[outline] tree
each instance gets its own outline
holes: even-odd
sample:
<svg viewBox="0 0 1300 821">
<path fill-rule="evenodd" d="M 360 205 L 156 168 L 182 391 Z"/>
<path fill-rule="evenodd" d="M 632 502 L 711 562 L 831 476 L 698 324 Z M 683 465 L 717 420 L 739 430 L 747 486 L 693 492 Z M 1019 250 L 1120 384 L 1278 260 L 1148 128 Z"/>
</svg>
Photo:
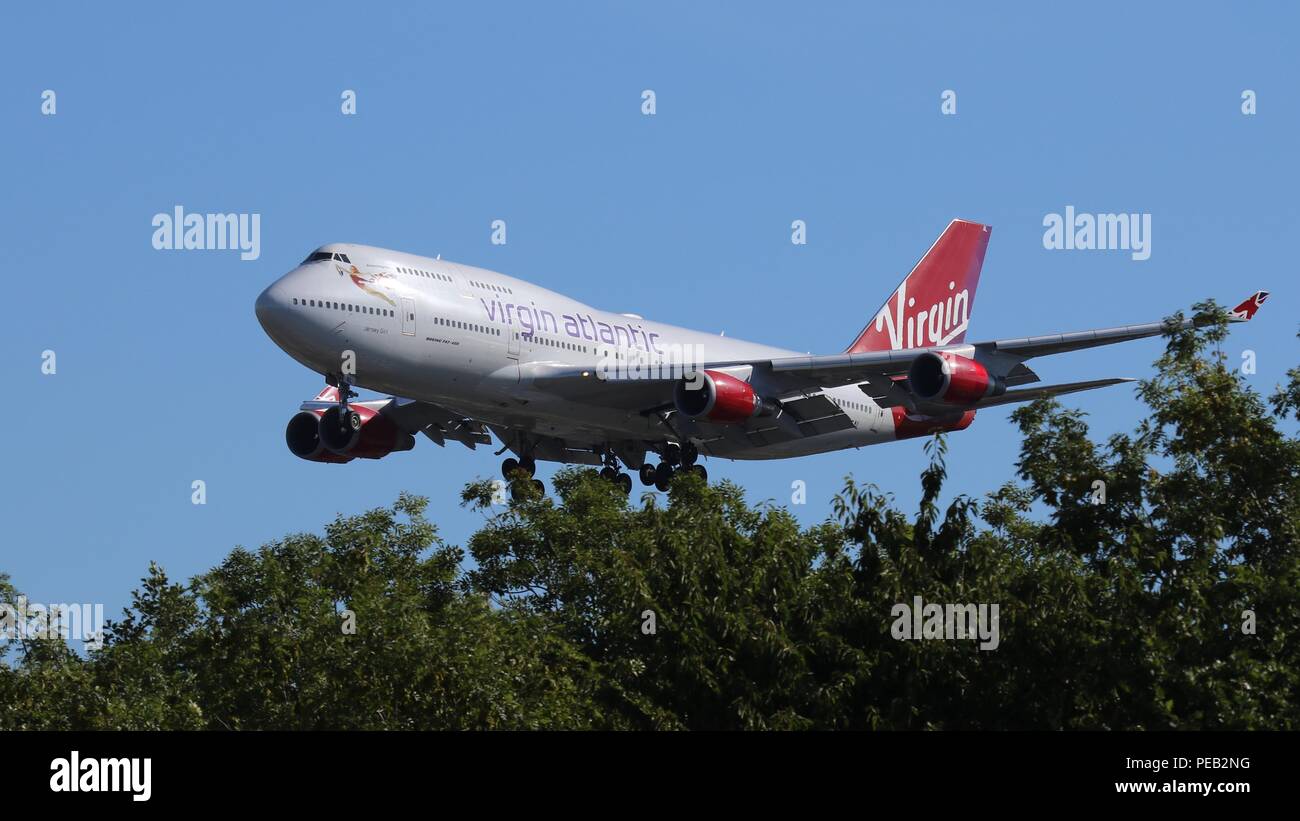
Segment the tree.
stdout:
<svg viewBox="0 0 1300 821">
<path fill-rule="evenodd" d="M 944 504 L 946 440 L 932 439 L 919 509 L 908 515 L 882 490 L 847 478 L 826 522 L 805 529 L 782 507 L 748 505 L 741 488 L 680 476 L 663 504 L 653 493 L 631 501 L 588 469 L 558 472 L 551 499 L 530 493 L 497 510 L 489 483 L 467 485 L 461 503 L 487 513 L 487 523 L 466 545 L 475 563 L 439 539 L 421 498 L 403 494 L 392 507 L 337 518 L 322 534 L 295 534 L 252 551 L 237 548 L 220 566 L 180 586 L 153 565 L 120 622 L 111 624 L 103 647 L 79 656 L 57 641 L 23 637 L 0 669 L 0 728 L 563 728 L 670 729 L 907 728 L 1294 728 L 1300 725 L 1300 441 L 1282 428 L 1300 415 L 1300 367 L 1267 402 L 1225 365 L 1222 311 L 1208 302 L 1198 307 L 1210 324 L 1192 331 L 1170 326 L 1165 352 L 1138 394 L 1150 410 L 1132 432 L 1094 443 L 1083 415 L 1049 400 L 1023 406 L 1011 415 L 1023 437 L 1016 478 L 978 502 L 961 494 Z M 895 607 L 923 603 L 998 605 L 996 641 L 901 639 Z M 15 601 L 14 587 L 0 575 L 0 601 Z"/>
</svg>

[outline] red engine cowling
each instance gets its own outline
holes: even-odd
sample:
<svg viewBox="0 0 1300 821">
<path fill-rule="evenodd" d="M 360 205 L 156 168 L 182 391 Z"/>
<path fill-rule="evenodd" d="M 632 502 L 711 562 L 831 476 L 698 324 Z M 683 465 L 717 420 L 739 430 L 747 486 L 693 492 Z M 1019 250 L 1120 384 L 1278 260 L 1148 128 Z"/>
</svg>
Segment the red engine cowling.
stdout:
<svg viewBox="0 0 1300 821">
<path fill-rule="evenodd" d="M 750 384 L 723 372 L 706 371 L 681 378 L 674 387 L 674 400 L 677 410 L 685 416 L 692 419 L 702 418 L 716 423 L 738 423 L 759 414 L 763 406 L 761 398 L 756 394 Z"/>
<path fill-rule="evenodd" d="M 342 421 L 339 407 L 332 407 L 324 411 L 302 412 L 292 417 L 286 429 L 286 441 L 291 451 L 299 457 L 313 461 L 332 463 L 345 463 L 355 458 L 379 459 L 395 451 L 411 450 L 414 446 L 414 437 L 399 428 L 387 417 L 370 408 L 357 405 L 349 408 L 359 418 L 359 424 L 355 427 Z"/>
<path fill-rule="evenodd" d="M 925 402 L 959 405 L 970 405 L 985 397 L 997 396 L 1005 393 L 1006 386 L 1004 378 L 991 376 L 983 365 L 974 360 L 951 353 L 926 352 L 917 356 L 908 371 L 908 385 L 913 394 Z"/>
<path fill-rule="evenodd" d="M 343 422 L 339 406 L 329 408 L 320 417 L 320 440 L 326 448 L 336 454 L 352 457 L 377 459 L 396 451 L 411 450 L 414 446 L 414 437 L 397 427 L 388 417 L 369 408 L 359 405 L 348 407 L 360 418 L 360 424 L 356 428 Z"/>
<path fill-rule="evenodd" d="M 975 410 L 955 411 L 948 415 L 938 417 L 924 416 L 910 416 L 903 407 L 895 406 L 891 409 L 896 439 L 904 439 L 931 435 L 938 432 L 949 432 L 963 430 L 970 426 L 976 414 Z"/>
</svg>

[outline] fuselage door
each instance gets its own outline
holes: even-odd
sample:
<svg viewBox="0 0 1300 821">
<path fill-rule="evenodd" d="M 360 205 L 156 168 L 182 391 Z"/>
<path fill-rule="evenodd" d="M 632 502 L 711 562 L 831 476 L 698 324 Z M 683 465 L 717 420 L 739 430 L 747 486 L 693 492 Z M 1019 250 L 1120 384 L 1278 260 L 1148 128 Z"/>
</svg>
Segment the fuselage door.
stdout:
<svg viewBox="0 0 1300 821">
<path fill-rule="evenodd" d="M 413 297 L 405 296 L 401 297 L 402 311 L 402 335 L 416 335 L 415 301 Z"/>
</svg>

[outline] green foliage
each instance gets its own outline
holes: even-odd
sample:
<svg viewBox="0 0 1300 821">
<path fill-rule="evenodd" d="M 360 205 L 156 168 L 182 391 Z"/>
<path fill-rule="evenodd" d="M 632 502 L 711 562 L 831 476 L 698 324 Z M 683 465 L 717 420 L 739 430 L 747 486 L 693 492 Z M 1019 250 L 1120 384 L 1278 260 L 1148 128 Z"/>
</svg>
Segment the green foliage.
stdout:
<svg viewBox="0 0 1300 821">
<path fill-rule="evenodd" d="M 404 495 L 391 507 L 339 518 L 320 535 L 296 534 L 251 551 L 238 548 L 218 567 L 181 586 L 153 565 L 122 619 L 111 625 L 103 647 L 79 656 L 53 640 L 21 640 L 0 666 L 0 728 L 609 728 L 622 729 L 1295 728 L 1300 726 L 1300 442 L 1281 427 L 1300 412 L 1300 369 L 1266 402 L 1248 388 L 1216 349 L 1225 331 L 1217 305 L 1196 306 L 1211 322 L 1198 330 L 1170 330 L 1166 351 L 1138 393 L 1150 409 L 1132 433 L 1094 443 L 1082 414 L 1042 400 L 1011 414 L 1023 437 L 1016 478 L 978 503 L 962 495 L 942 505 L 946 444 L 932 439 L 919 509 L 909 516 L 877 488 L 847 479 L 827 522 L 805 529 L 783 508 L 747 505 L 741 488 L 679 476 L 663 506 L 652 493 L 630 501 L 590 470 L 561 470 L 549 499 L 532 494 L 496 510 L 490 483 L 469 484 L 460 501 L 487 517 L 467 546 L 473 569 L 425 518 L 425 499 Z M 895 604 L 927 602 L 999 604 L 999 646 L 983 651 L 975 639 L 906 641 L 891 636 Z M 0 574 L 0 600 L 14 601 L 15 588 Z M 1246 610 L 1254 613 L 1255 632 L 1242 631 Z"/>
</svg>

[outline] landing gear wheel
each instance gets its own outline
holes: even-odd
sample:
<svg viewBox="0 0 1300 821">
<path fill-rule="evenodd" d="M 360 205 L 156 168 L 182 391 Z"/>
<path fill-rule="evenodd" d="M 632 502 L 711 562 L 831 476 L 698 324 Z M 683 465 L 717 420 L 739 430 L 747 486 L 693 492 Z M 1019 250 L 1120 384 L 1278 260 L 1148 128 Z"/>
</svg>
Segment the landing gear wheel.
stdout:
<svg viewBox="0 0 1300 821">
<path fill-rule="evenodd" d="M 654 465 L 645 462 L 639 469 L 639 477 L 642 484 L 647 487 L 655 485 L 656 481 L 656 469 Z"/>
<path fill-rule="evenodd" d="M 669 488 L 670 483 L 674 473 L 672 466 L 665 462 L 659 464 L 655 470 L 655 487 L 662 492 L 666 492 Z"/>
<path fill-rule="evenodd" d="M 348 411 L 343 417 L 341 421 L 344 430 L 349 430 L 354 432 L 360 430 L 362 426 L 362 420 L 359 414 L 355 411 Z"/>
<path fill-rule="evenodd" d="M 615 485 L 622 490 L 625 495 L 630 495 L 633 485 L 631 476 L 623 472 L 618 472 L 614 479 Z"/>
<path fill-rule="evenodd" d="M 512 480 L 516 471 L 520 470 L 520 464 L 515 458 L 507 458 L 502 462 L 501 471 L 503 478 L 508 481 Z"/>
<path fill-rule="evenodd" d="M 519 463 L 519 467 L 522 469 L 531 477 L 535 475 L 536 467 L 535 461 L 531 458 L 524 458 Z"/>
<path fill-rule="evenodd" d="M 678 444 L 669 442 L 665 445 L 662 452 L 664 462 L 672 466 L 674 466 L 681 463 L 682 455 L 682 449 Z"/>
<path fill-rule="evenodd" d="M 602 479 L 613 482 L 618 472 L 614 468 L 606 466 L 599 471 L 599 474 Z"/>
<path fill-rule="evenodd" d="M 703 465 L 694 464 L 685 469 L 699 477 L 701 481 L 707 484 L 708 480 L 708 476 L 707 471 Z"/>
<path fill-rule="evenodd" d="M 510 483 L 510 490 L 512 499 L 516 501 L 522 501 L 528 498 L 530 493 L 539 497 L 544 496 L 546 491 L 544 483 L 540 480 L 520 477 Z"/>
<path fill-rule="evenodd" d="M 694 465 L 698 457 L 698 448 L 692 443 L 688 441 L 681 445 L 680 449 L 681 453 L 680 459 L 681 463 L 684 467 L 689 467 Z"/>
</svg>

